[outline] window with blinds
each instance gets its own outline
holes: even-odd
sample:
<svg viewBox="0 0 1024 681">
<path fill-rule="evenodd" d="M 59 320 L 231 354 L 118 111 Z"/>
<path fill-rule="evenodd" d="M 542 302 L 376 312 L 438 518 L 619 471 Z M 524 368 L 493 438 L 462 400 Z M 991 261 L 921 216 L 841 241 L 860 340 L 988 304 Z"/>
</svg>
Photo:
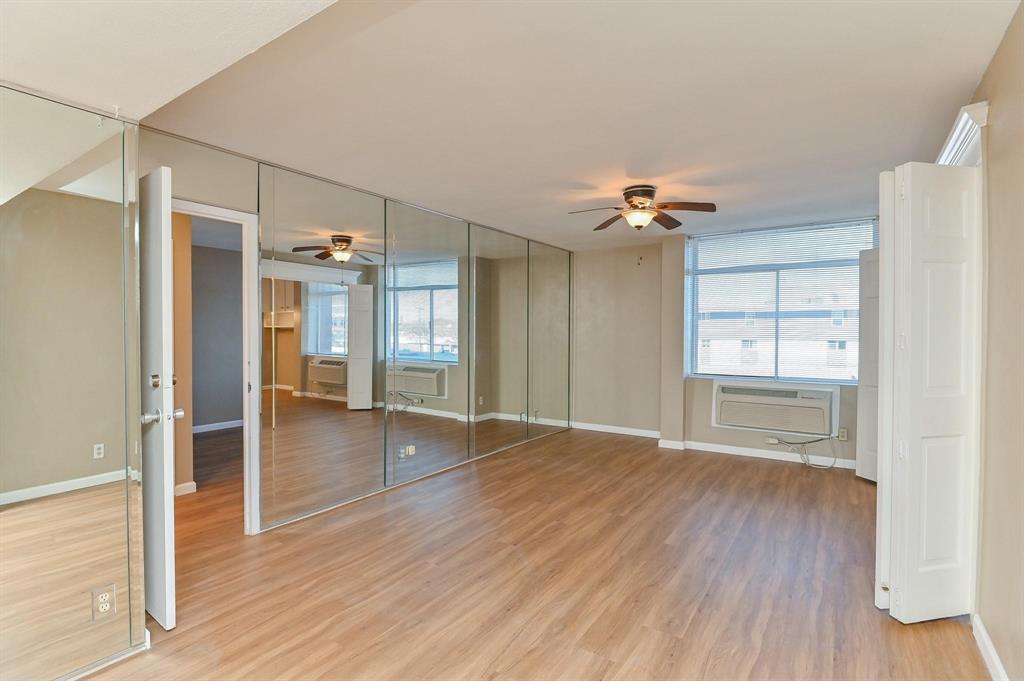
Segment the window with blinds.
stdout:
<svg viewBox="0 0 1024 681">
<path fill-rule="evenodd" d="M 308 282 L 303 284 L 302 327 L 303 353 L 310 355 L 347 355 L 347 290 L 343 285 L 328 283 Z"/>
<path fill-rule="evenodd" d="M 772 378 L 782 380 L 820 380 L 852 383 L 857 381 L 859 294 L 859 251 L 877 246 L 877 223 L 872 219 L 812 226 L 696 236 L 689 241 L 687 314 L 690 373 L 700 375 Z"/>
<path fill-rule="evenodd" d="M 389 348 L 398 360 L 457 363 L 459 358 L 458 311 L 458 261 L 453 260 L 394 266 L 388 272 L 392 326 L 389 330 Z"/>
</svg>

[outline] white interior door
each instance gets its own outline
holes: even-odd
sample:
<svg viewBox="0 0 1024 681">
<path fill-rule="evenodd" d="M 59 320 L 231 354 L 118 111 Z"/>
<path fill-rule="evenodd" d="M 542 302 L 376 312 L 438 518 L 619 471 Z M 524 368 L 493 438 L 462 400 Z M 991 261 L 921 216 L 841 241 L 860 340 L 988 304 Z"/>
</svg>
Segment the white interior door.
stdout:
<svg viewBox="0 0 1024 681">
<path fill-rule="evenodd" d="M 372 409 L 373 343 L 373 285 L 348 285 L 348 327 L 347 386 L 347 405 L 349 410 Z"/>
<path fill-rule="evenodd" d="M 859 318 L 857 407 L 856 475 L 877 482 L 878 456 L 879 332 L 879 248 L 860 251 L 859 266 Z"/>
<path fill-rule="evenodd" d="M 980 355 L 980 229 L 977 168 L 911 163 L 896 169 L 895 185 L 898 192 L 895 267 L 894 449 L 892 503 L 891 575 L 893 580 L 890 614 L 900 621 L 911 622 L 965 614 L 971 610 L 974 574 L 975 488 L 977 482 Z"/>
<path fill-rule="evenodd" d="M 140 264 L 141 365 L 142 439 L 143 454 L 144 572 L 146 609 L 163 628 L 172 629 L 176 624 L 175 591 L 174 497 L 174 422 L 175 418 L 173 376 L 173 296 L 171 208 L 171 170 L 161 166 L 140 180 L 139 226 Z"/>
</svg>

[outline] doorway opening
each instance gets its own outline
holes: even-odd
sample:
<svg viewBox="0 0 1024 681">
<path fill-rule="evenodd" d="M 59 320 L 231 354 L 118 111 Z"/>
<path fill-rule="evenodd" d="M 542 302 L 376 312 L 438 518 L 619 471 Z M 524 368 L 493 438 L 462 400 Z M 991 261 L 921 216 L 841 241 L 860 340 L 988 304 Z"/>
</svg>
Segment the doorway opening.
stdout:
<svg viewBox="0 0 1024 681">
<path fill-rule="evenodd" d="M 258 221 L 255 215 L 175 199 L 172 203 L 174 318 L 175 407 L 183 409 L 186 416 L 175 424 L 175 497 L 201 492 L 195 500 L 182 500 L 181 512 L 225 513 L 224 527 L 233 526 L 240 510 L 245 534 L 259 533 L 258 459 L 259 455 L 259 378 L 257 357 L 259 352 Z"/>
</svg>

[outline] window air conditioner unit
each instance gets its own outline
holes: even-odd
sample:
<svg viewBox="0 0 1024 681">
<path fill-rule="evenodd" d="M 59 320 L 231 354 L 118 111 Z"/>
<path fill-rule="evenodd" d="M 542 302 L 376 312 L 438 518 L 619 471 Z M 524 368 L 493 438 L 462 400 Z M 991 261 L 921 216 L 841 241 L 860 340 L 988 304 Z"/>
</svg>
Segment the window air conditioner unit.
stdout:
<svg viewBox="0 0 1024 681">
<path fill-rule="evenodd" d="M 390 390 L 400 394 L 433 397 L 446 397 L 447 366 L 427 366 L 398 364 L 389 367 Z"/>
<path fill-rule="evenodd" d="M 736 428 L 802 436 L 828 437 L 838 435 L 840 390 L 838 385 L 776 383 L 772 382 L 740 382 L 715 380 L 714 384 L 712 414 L 712 426 Z"/>
<path fill-rule="evenodd" d="M 347 364 L 346 360 L 342 359 L 323 357 L 315 357 L 308 362 L 308 377 L 311 382 L 327 386 L 338 386 L 345 385 L 347 380 Z"/>
</svg>

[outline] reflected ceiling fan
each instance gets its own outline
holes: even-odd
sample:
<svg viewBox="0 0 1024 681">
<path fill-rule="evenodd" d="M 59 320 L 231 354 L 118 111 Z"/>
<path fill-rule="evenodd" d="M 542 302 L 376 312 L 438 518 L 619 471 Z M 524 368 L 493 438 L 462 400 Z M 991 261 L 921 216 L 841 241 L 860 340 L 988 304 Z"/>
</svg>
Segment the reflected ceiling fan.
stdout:
<svg viewBox="0 0 1024 681">
<path fill-rule="evenodd" d="M 381 256 L 385 254 L 375 251 L 352 248 L 353 238 L 346 235 L 331 235 L 331 245 L 315 246 L 299 246 L 292 249 L 293 253 L 313 251 L 321 251 L 313 257 L 323 260 L 333 257 L 337 261 L 343 263 L 348 262 L 353 254 L 368 262 L 373 263 L 373 260 L 363 253 L 369 253 Z"/>
<path fill-rule="evenodd" d="M 715 203 L 683 202 L 655 202 L 656 187 L 652 185 L 632 185 L 623 189 L 623 199 L 627 206 L 594 208 L 569 212 L 573 214 L 601 210 L 617 210 L 619 214 L 605 221 L 596 227 L 593 231 L 600 231 L 608 228 L 618 220 L 623 217 L 629 225 L 640 231 L 653 221 L 668 230 L 674 229 L 683 223 L 665 211 L 682 211 L 717 212 Z"/>
</svg>

